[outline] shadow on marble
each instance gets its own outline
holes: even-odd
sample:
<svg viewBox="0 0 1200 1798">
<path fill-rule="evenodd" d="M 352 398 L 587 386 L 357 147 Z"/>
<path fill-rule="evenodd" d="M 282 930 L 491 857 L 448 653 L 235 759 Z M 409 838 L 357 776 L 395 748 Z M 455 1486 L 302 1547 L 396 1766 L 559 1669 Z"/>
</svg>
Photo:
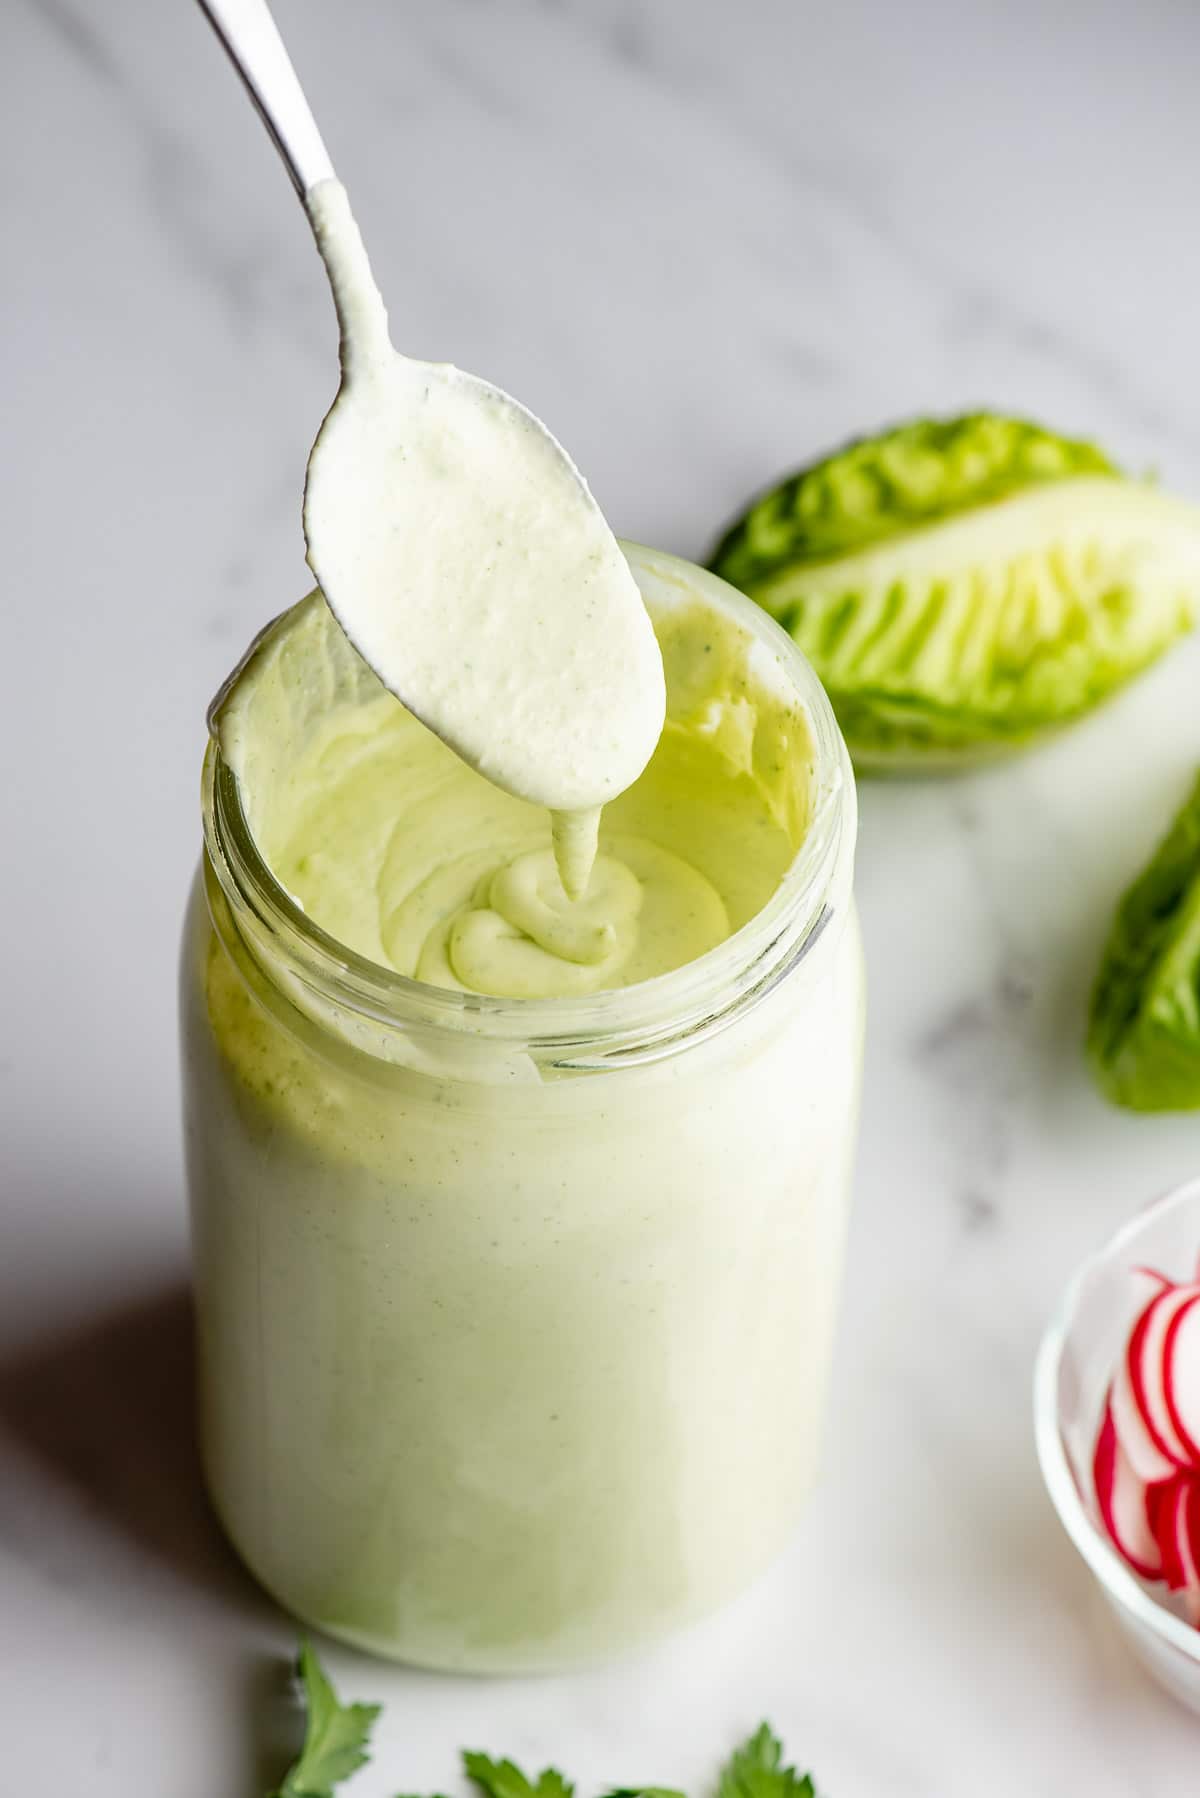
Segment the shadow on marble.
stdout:
<svg viewBox="0 0 1200 1798">
<path fill-rule="evenodd" d="M 194 1425 L 194 1359 L 190 1297 L 181 1283 L 136 1300 L 27 1348 L 0 1366 L 0 1426 L 40 1477 L 21 1506 L 20 1533 L 32 1555 L 49 1563 L 62 1533 L 60 1518 L 64 1500 L 96 1526 L 120 1537 L 138 1556 L 244 1616 L 274 1617 L 279 1615 L 251 1581 L 224 1540 L 204 1493 Z M 127 1583 L 128 1569 L 120 1568 L 115 1576 Z"/>
</svg>

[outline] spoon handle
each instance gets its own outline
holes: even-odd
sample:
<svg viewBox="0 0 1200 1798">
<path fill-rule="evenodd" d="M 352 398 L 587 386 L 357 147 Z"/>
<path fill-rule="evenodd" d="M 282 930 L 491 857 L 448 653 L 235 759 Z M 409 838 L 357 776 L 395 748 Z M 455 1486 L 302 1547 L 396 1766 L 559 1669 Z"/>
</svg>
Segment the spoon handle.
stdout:
<svg viewBox="0 0 1200 1798">
<path fill-rule="evenodd" d="M 266 0 L 198 0 L 245 85 L 302 201 L 317 182 L 332 178 L 335 171 Z"/>
</svg>

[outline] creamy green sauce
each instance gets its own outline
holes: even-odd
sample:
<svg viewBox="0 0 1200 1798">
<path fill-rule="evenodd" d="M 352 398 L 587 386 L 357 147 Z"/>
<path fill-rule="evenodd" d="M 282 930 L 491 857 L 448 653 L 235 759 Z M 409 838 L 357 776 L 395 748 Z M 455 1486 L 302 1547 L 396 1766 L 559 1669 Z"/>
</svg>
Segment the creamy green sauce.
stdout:
<svg viewBox="0 0 1200 1798">
<path fill-rule="evenodd" d="M 347 635 L 386 686 L 479 773 L 501 789 L 552 810 L 559 880 L 574 900 L 583 897 L 595 850 L 599 808 L 629 786 L 646 765 L 663 726 L 664 675 L 654 636 L 629 565 L 580 474 L 546 428 L 509 395 L 448 365 L 413 361 L 391 349 L 387 320 L 344 189 L 332 179 L 311 189 L 306 204 L 335 295 L 341 329 L 342 384 L 308 461 L 304 513 L 308 561 Z"/>
<path fill-rule="evenodd" d="M 773 688 L 769 668 L 752 668 L 749 639 L 731 620 L 695 601 L 668 604 L 655 619 L 673 698 L 658 747 L 643 774 L 602 812 L 597 859 L 582 898 L 570 900 L 559 876 L 549 813 L 483 779 L 380 686 L 315 595 L 240 673 L 220 714 L 221 743 L 242 780 L 253 828 L 276 875 L 317 925 L 366 958 L 434 985 L 515 998 L 584 995 L 649 980 L 697 959 L 747 922 L 770 898 L 799 846 L 807 816 L 808 740 L 805 719 Z"/>
<path fill-rule="evenodd" d="M 712 1030 L 590 1067 L 585 1039 L 639 1003 L 637 990 L 563 1007 L 585 1041 L 577 1059 L 532 1006 L 528 1033 L 513 1041 L 469 998 L 398 993 L 393 1023 L 309 980 L 287 930 L 262 930 L 250 905 L 232 908 L 218 853 L 193 913 L 185 994 L 189 1151 L 206 1476 L 228 1530 L 252 1570 L 302 1618 L 366 1647 L 437 1667 L 537 1671 L 627 1648 L 723 1600 L 766 1562 L 788 1534 L 816 1463 L 853 1133 L 862 1009 L 861 961 L 845 898 L 854 829 L 849 806 L 826 930 L 785 976 Z M 225 767 L 236 775 L 246 823 L 276 875 L 335 938 L 386 967 L 495 990 L 627 984 L 685 961 L 762 910 L 809 829 L 815 777 L 807 710 L 765 624 L 702 571 L 630 549 L 666 670 L 667 726 L 643 775 L 605 807 L 594 895 L 571 908 L 551 879 L 549 814 L 476 776 L 383 688 L 315 594 L 269 628 L 218 701 L 220 847 L 236 833 Z M 741 982 L 708 966 L 694 980 L 718 1014 Z M 820 770 L 820 805 L 849 766 Z M 666 991 L 663 1020 L 696 1011 Z"/>
</svg>

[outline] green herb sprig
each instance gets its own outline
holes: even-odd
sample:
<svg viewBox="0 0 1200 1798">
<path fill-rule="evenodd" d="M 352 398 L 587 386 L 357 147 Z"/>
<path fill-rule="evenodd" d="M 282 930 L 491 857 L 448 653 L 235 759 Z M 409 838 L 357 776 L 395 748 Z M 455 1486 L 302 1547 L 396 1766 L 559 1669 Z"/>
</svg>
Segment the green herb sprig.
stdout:
<svg viewBox="0 0 1200 1798">
<path fill-rule="evenodd" d="M 309 1642 L 301 1642 L 296 1669 L 303 1689 L 306 1713 L 305 1740 L 299 1757 L 269 1798 L 333 1798 L 333 1788 L 363 1766 L 369 1759 L 368 1747 L 372 1729 L 381 1709 L 380 1705 L 342 1704 Z"/>
<path fill-rule="evenodd" d="M 371 1732 L 382 1707 L 378 1705 L 341 1703 L 311 1644 L 302 1642 L 296 1666 L 306 1709 L 305 1737 L 299 1758 L 267 1798 L 335 1798 L 334 1789 L 368 1762 Z M 719 1775 L 715 1798 L 819 1798 L 811 1778 L 784 1764 L 783 1744 L 765 1722 L 732 1756 Z M 465 1751 L 461 1758 L 468 1778 L 484 1798 L 575 1798 L 576 1788 L 557 1768 L 547 1767 L 531 1780 L 511 1759 L 495 1759 L 479 1751 Z M 679 1789 L 649 1784 L 610 1788 L 602 1798 L 687 1798 Z"/>
</svg>

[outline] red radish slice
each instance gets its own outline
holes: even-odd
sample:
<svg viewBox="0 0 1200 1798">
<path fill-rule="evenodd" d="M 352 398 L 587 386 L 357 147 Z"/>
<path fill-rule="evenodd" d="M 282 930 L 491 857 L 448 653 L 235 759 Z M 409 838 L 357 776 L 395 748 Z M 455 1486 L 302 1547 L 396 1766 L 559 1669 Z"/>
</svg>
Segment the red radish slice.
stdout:
<svg viewBox="0 0 1200 1798">
<path fill-rule="evenodd" d="M 1163 1549 L 1168 1587 L 1181 1595 L 1184 1613 L 1193 1625 L 1200 1623 L 1200 1482 L 1181 1477 L 1170 1490 L 1156 1514 L 1159 1535 Z"/>
<path fill-rule="evenodd" d="M 1148 1484 L 1172 1478 L 1177 1466 L 1154 1441 L 1135 1401 L 1127 1356 L 1123 1356 L 1118 1366 L 1110 1398 L 1118 1438 L 1125 1453 L 1140 1478 Z M 1131 1279 L 1146 1283 L 1148 1292 L 1131 1328 L 1131 1337 L 1135 1335 L 1153 1300 L 1173 1285 L 1164 1275 L 1145 1266 L 1131 1269 Z"/>
<path fill-rule="evenodd" d="M 1188 1582 L 1181 1542 L 1187 1529 L 1187 1483 L 1182 1480 L 1175 1480 L 1162 1499 L 1162 1504 L 1155 1514 L 1159 1547 L 1162 1552 L 1162 1576 L 1172 1591 L 1182 1591 Z"/>
<path fill-rule="evenodd" d="M 1168 1412 L 1173 1428 L 1187 1451 L 1193 1466 L 1200 1467 L 1200 1297 L 1194 1297 L 1172 1317 L 1165 1344 L 1165 1387 Z"/>
<path fill-rule="evenodd" d="M 1096 1446 L 1093 1470 L 1096 1494 L 1105 1528 L 1118 1551 L 1135 1572 L 1147 1579 L 1160 1579 L 1164 1572 L 1163 1554 L 1150 1525 L 1147 1503 L 1147 1488 L 1132 1469 L 1118 1441 L 1110 1405 L 1106 1408 Z"/>
<path fill-rule="evenodd" d="M 1182 1514 L 1178 1532 L 1181 1543 L 1181 1557 L 1184 1580 L 1182 1587 L 1185 1613 L 1194 1628 L 1200 1624 L 1200 1483 L 1193 1479 L 1187 1482 L 1185 1494 L 1179 1505 Z"/>
<path fill-rule="evenodd" d="M 1200 1491 L 1195 1480 L 1180 1481 L 1180 1489 L 1176 1496 L 1176 1531 L 1181 1569 L 1185 1585 L 1200 1587 L 1200 1540 L 1197 1536 L 1197 1527 L 1200 1522 L 1196 1504 Z"/>
<path fill-rule="evenodd" d="M 1165 1557 L 1168 1568 L 1168 1584 L 1172 1590 L 1182 1590 L 1197 1573 L 1190 1546 L 1188 1526 L 1188 1508 L 1189 1492 L 1187 1482 L 1181 1480 L 1176 1483 L 1170 1503 L 1165 1506 L 1162 1519 L 1163 1527 L 1170 1532 L 1169 1555 Z"/>
<path fill-rule="evenodd" d="M 1134 1397 L 1155 1447 L 1179 1468 L 1192 1465 L 1192 1458 L 1172 1423 L 1167 1402 L 1165 1352 L 1167 1334 L 1175 1314 L 1200 1293 L 1200 1287 L 1185 1286 L 1167 1289 L 1154 1298 L 1139 1320 L 1130 1341 L 1127 1357 Z"/>
<path fill-rule="evenodd" d="M 1152 1438 L 1134 1396 L 1127 1357 L 1123 1357 L 1117 1369 L 1110 1400 L 1114 1425 L 1123 1452 L 1139 1478 L 1148 1485 L 1171 1479 L 1178 1471 L 1175 1463 L 1164 1454 Z"/>
<path fill-rule="evenodd" d="M 1162 1576 L 1171 1590 L 1179 1590 L 1183 1581 L 1182 1561 L 1178 1553 L 1176 1526 L 1176 1513 L 1179 1488 L 1185 1484 L 1184 1476 L 1178 1475 L 1172 1481 L 1149 1488 L 1147 1496 L 1147 1515 L 1149 1524 L 1157 1544 L 1162 1563 Z"/>
</svg>

